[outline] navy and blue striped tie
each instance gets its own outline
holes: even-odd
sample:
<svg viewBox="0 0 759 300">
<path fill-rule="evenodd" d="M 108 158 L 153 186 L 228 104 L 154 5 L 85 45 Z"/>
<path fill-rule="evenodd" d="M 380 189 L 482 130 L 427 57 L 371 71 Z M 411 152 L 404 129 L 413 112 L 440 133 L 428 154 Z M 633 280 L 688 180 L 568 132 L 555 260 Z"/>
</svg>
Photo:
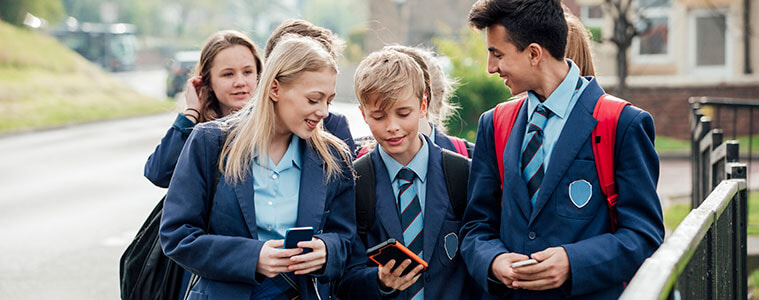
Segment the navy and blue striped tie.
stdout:
<svg viewBox="0 0 759 300">
<path fill-rule="evenodd" d="M 397 176 L 399 188 L 398 201 L 400 211 L 401 223 L 403 230 L 403 234 L 404 242 L 407 248 L 420 257 L 423 257 L 423 218 L 421 206 L 418 196 L 413 185 L 413 180 L 416 174 L 411 170 L 405 167 L 399 171 Z M 409 299 L 416 300 L 424 299 L 424 294 L 423 283 L 421 279 L 408 288 Z"/>
<path fill-rule="evenodd" d="M 528 124 L 527 143 L 522 152 L 522 158 L 521 162 L 522 170 L 522 175 L 527 184 L 528 193 L 531 202 L 534 206 L 544 175 L 544 169 L 543 165 L 544 159 L 544 152 L 543 141 L 544 137 L 543 130 L 551 113 L 550 111 L 546 109 L 542 103 L 539 103 Z"/>
</svg>

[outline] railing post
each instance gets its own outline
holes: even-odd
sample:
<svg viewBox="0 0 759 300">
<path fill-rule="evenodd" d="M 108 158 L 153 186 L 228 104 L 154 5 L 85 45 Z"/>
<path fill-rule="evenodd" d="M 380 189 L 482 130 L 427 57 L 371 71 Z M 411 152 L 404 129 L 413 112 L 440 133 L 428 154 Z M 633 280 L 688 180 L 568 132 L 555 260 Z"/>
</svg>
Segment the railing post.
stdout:
<svg viewBox="0 0 759 300">
<path fill-rule="evenodd" d="M 747 216 L 748 205 L 747 190 L 747 165 L 744 163 L 728 163 L 726 167 L 726 179 L 731 180 L 741 180 L 744 185 L 738 192 L 732 202 L 733 230 L 733 240 L 735 244 L 733 248 L 733 256 L 735 260 L 735 266 L 733 290 L 738 299 L 747 299 L 747 293 L 748 289 L 747 282 L 748 277 L 747 262 L 747 225 L 748 221 Z"/>
<path fill-rule="evenodd" d="M 698 206 L 705 198 L 708 193 L 705 187 L 708 183 L 705 178 L 707 170 L 705 167 L 708 163 L 704 161 L 704 157 L 701 148 L 701 143 L 704 138 L 711 129 L 711 118 L 703 116 L 697 124 L 693 132 L 693 149 L 695 149 L 694 164 L 695 181 L 692 189 L 693 193 L 692 204 L 692 208 L 698 207 Z"/>
</svg>

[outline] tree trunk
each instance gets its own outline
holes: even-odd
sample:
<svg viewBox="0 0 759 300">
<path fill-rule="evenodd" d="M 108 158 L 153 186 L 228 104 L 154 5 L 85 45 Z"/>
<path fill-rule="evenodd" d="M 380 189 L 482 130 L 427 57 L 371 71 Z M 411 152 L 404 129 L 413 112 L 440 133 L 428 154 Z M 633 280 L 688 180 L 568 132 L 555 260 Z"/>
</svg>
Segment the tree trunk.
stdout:
<svg viewBox="0 0 759 300">
<path fill-rule="evenodd" d="M 627 53 L 627 48 L 619 47 L 617 53 L 616 57 L 617 61 L 617 72 L 618 82 L 617 86 L 616 95 L 621 98 L 624 98 L 626 91 L 627 87 L 626 82 L 626 78 L 628 74 Z"/>
</svg>

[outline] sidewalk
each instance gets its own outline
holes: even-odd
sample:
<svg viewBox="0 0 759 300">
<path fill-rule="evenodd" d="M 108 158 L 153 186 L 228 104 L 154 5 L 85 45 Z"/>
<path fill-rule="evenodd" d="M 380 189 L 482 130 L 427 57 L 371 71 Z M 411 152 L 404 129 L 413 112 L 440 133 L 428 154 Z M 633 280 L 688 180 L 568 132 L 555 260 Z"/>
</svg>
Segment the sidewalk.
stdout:
<svg viewBox="0 0 759 300">
<path fill-rule="evenodd" d="M 662 158 L 660 162 L 660 176 L 657 190 L 662 202 L 662 209 L 665 210 L 670 205 L 678 203 L 690 203 L 691 199 L 691 170 L 689 158 Z M 759 236 L 748 236 L 747 240 L 748 264 L 750 270 L 759 268 Z M 749 190 L 759 191 L 759 161 L 755 160 L 752 163 L 752 168 L 749 168 Z"/>
</svg>

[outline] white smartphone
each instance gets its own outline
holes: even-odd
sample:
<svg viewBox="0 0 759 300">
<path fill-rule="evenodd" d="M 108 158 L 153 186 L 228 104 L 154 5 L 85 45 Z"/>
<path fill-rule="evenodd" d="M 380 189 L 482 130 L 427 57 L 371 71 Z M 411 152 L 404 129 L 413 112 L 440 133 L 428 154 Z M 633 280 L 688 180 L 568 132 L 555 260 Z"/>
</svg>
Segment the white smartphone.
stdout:
<svg viewBox="0 0 759 300">
<path fill-rule="evenodd" d="M 527 259 L 529 260 L 525 260 L 517 262 L 512 263 L 511 266 L 512 268 L 516 268 L 524 266 L 526 266 L 538 263 L 538 261 L 534 259 Z"/>
</svg>

